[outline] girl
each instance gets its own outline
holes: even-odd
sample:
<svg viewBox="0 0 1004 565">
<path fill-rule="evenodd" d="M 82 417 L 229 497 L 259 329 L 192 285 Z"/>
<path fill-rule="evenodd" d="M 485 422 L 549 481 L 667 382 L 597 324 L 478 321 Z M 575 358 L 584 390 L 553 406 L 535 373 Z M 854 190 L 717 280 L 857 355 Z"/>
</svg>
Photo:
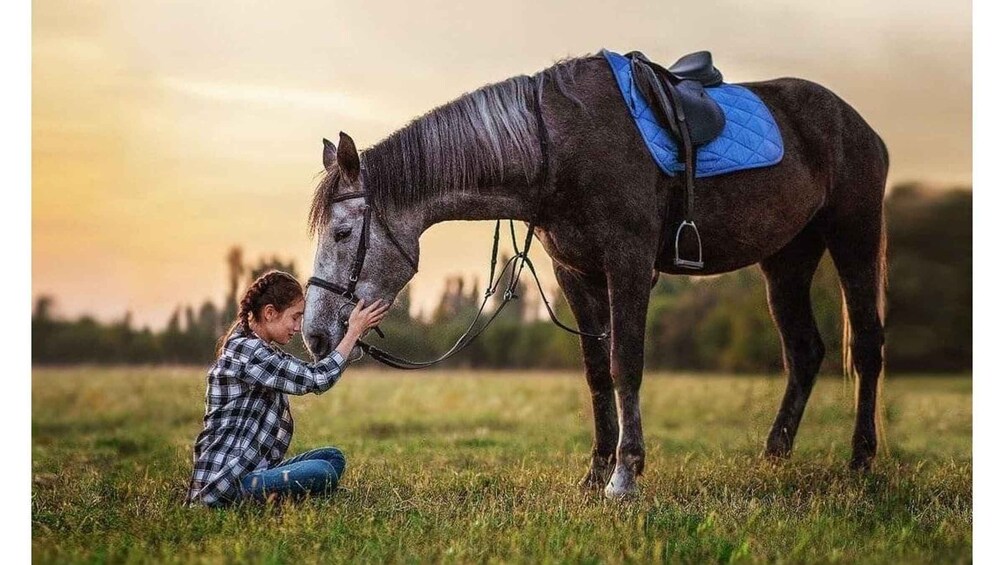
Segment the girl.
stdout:
<svg viewBox="0 0 1004 565">
<path fill-rule="evenodd" d="M 243 499 L 265 500 L 271 496 L 325 493 L 333 490 L 344 470 L 345 458 L 339 449 L 331 447 L 317 449 L 283 460 L 290 441 L 293 425 L 286 394 L 322 393 L 332 387 L 342 375 L 350 352 L 358 338 L 381 321 L 390 306 L 378 301 L 367 307 L 361 299 L 350 315 L 347 333 L 339 345 L 325 358 L 313 364 L 307 364 L 277 348 L 273 343 L 286 344 L 300 330 L 305 304 L 302 287 L 291 274 L 271 270 L 254 281 L 241 300 L 237 319 L 217 345 L 217 359 L 208 373 L 204 427 L 194 444 L 194 467 L 186 502 L 220 506 Z"/>
</svg>

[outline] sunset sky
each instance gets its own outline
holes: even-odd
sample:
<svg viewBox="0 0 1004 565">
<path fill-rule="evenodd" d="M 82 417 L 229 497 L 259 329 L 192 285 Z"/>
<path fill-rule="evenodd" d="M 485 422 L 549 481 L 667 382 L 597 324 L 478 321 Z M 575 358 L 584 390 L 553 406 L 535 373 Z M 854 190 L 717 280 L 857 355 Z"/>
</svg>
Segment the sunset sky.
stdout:
<svg viewBox="0 0 1004 565">
<path fill-rule="evenodd" d="M 891 183 L 916 179 L 942 186 L 971 184 L 972 152 L 971 8 L 967 2 L 921 0 L 895 3 L 850 0 L 810 3 L 780 1 L 636 2 L 565 1 L 561 2 L 369 2 L 126 1 L 52 0 L 33 3 L 32 74 L 32 293 L 55 295 L 59 313 L 71 317 L 87 311 L 107 321 L 131 310 L 137 322 L 161 328 L 176 305 L 224 298 L 226 252 L 239 244 L 250 260 L 266 254 L 294 259 L 302 279 L 309 275 L 315 249 L 306 232 L 306 211 L 320 169 L 321 137 L 336 139 L 340 130 L 352 135 L 360 149 L 372 145 L 417 115 L 485 84 L 519 74 L 531 74 L 566 56 L 590 54 L 603 47 L 622 52 L 638 49 L 665 64 L 690 51 L 709 49 L 730 83 L 796 75 L 826 85 L 854 106 L 885 139 L 892 158 Z M 423 236 L 421 270 L 412 283 L 417 305 L 428 310 L 449 273 L 483 274 L 491 243 L 489 223 L 439 224 Z"/>
</svg>

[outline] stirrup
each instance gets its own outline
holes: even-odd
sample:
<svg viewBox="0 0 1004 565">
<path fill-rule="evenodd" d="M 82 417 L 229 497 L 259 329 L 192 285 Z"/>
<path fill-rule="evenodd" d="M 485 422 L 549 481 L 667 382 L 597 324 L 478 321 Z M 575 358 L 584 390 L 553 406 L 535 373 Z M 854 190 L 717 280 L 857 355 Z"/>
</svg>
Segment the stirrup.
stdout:
<svg viewBox="0 0 1004 565">
<path fill-rule="evenodd" d="M 675 238 L 675 249 L 674 266 L 696 270 L 702 269 L 704 265 L 703 260 L 703 252 L 700 235 L 696 224 L 691 220 L 684 220 L 678 227 Z M 689 226 L 692 229 L 697 239 L 698 252 L 697 261 L 680 258 L 680 237 L 684 228 Z"/>
</svg>

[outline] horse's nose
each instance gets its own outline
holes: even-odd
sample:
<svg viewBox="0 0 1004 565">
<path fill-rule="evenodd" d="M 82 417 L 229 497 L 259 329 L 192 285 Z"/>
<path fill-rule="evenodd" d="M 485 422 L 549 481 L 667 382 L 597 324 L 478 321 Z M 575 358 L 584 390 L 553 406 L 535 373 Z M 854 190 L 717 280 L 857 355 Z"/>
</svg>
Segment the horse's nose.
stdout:
<svg viewBox="0 0 1004 565">
<path fill-rule="evenodd" d="M 323 334 L 315 334 L 307 335 L 306 344 L 312 355 L 319 359 L 326 357 L 331 350 L 330 342 L 327 336 Z"/>
</svg>

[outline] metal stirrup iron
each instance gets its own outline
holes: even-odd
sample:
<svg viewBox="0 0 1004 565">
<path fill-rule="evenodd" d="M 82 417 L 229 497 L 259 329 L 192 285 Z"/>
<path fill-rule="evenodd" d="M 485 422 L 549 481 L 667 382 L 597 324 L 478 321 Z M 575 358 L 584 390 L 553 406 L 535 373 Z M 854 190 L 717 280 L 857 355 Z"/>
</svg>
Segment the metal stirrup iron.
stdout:
<svg viewBox="0 0 1004 565">
<path fill-rule="evenodd" d="M 694 181 L 696 164 L 693 145 L 690 134 L 689 127 L 685 120 L 685 115 L 682 104 L 672 84 L 667 82 L 669 86 L 668 91 L 673 104 L 678 122 L 678 127 L 683 144 L 687 199 L 686 215 L 676 230 L 674 245 L 674 266 L 695 270 L 699 270 L 704 268 L 702 244 L 699 231 L 694 220 L 695 180 Z M 696 260 L 680 258 L 680 238 L 686 227 L 692 230 L 696 236 L 698 249 Z"/>
<path fill-rule="evenodd" d="M 703 260 L 703 251 L 699 231 L 695 223 L 690 220 L 684 220 L 679 224 L 675 237 L 675 246 L 674 265 L 685 268 L 697 270 L 702 269 L 704 265 Z M 689 227 L 693 232 L 697 239 L 698 253 L 696 261 L 680 258 L 680 237 L 684 229 Z"/>
</svg>

